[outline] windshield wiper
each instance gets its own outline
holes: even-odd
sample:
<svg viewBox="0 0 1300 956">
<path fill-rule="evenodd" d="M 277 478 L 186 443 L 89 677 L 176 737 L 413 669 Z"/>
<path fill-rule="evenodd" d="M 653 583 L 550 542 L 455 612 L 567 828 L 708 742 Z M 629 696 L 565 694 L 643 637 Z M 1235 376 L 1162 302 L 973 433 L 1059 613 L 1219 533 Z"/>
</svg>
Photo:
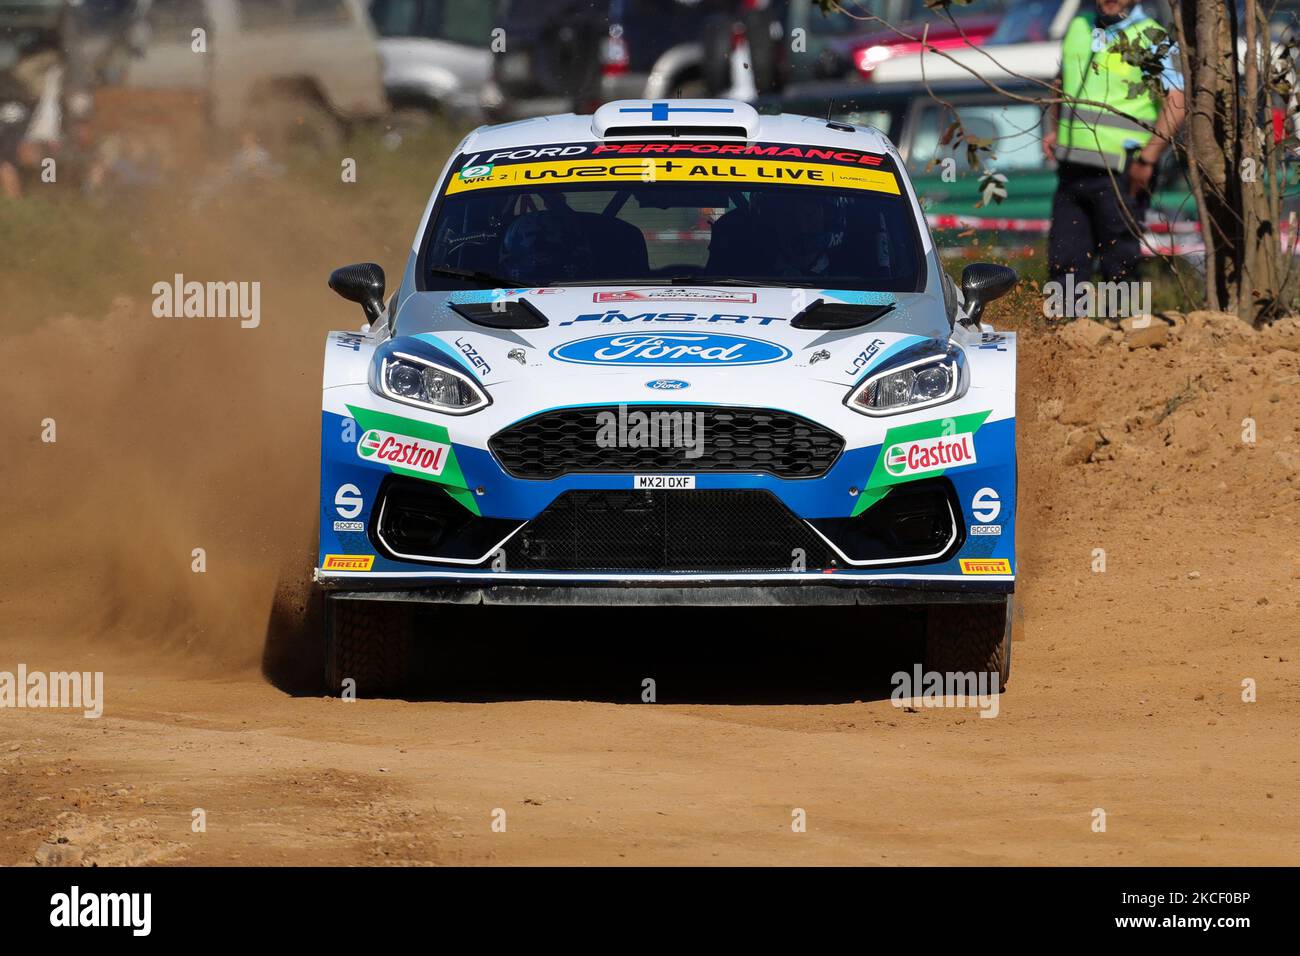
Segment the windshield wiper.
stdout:
<svg viewBox="0 0 1300 956">
<path fill-rule="evenodd" d="M 722 285 L 752 285 L 757 284 L 747 280 L 734 278 L 722 278 L 706 279 L 702 277 L 688 276 L 680 276 L 667 279 L 669 285 L 713 284 Z"/>
<path fill-rule="evenodd" d="M 544 284 L 529 283 L 515 278 L 499 276 L 483 270 L 471 270 L 448 266 L 428 267 L 428 274 L 443 276 L 481 283 L 498 288 L 544 288 Z"/>
<path fill-rule="evenodd" d="M 764 287 L 812 287 L 822 284 L 815 280 L 808 280 L 770 277 L 743 278 L 702 276 L 704 277 L 678 277 L 670 280 L 671 285 L 710 285 Z"/>
</svg>

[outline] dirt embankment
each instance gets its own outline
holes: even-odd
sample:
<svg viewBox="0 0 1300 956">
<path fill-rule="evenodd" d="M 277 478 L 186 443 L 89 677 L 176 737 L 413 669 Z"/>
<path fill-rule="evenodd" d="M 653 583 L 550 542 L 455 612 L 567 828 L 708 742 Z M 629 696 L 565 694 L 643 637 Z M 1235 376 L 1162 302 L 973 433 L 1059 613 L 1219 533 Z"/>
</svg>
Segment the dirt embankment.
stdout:
<svg viewBox="0 0 1300 956">
<path fill-rule="evenodd" d="M 427 700 L 343 703 L 289 692 L 298 686 L 261 669 L 275 578 L 305 552 L 315 508 L 318 376 L 324 330 L 360 320 L 323 285 L 330 266 L 372 257 L 395 269 L 412 224 L 390 210 L 357 231 L 370 209 L 292 189 L 272 203 L 243 202 L 215 211 L 141 210 L 133 231 L 151 250 L 135 274 L 112 277 L 110 306 L 93 315 L 7 314 L 0 346 L 6 484 L 12 501 L 0 563 L 0 668 L 105 670 L 107 703 L 99 721 L 60 711 L 0 711 L 0 863 L 555 862 L 793 862 L 1300 863 L 1300 769 L 1293 744 L 1300 708 L 1297 629 L 1300 330 L 1294 321 L 1257 333 L 1229 317 L 1194 312 L 1155 333 L 1046 332 L 1023 297 L 991 314 L 1020 331 L 1020 589 L 1025 631 L 997 720 L 966 710 L 900 711 L 889 702 L 888 675 L 909 648 L 870 614 L 665 612 L 652 614 L 449 611 L 440 638 L 459 648 Z M 189 278 L 262 282 L 262 323 L 153 317 L 150 286 L 179 272 Z M 643 678 L 655 679 L 660 703 L 640 704 Z M 57 301 L 58 270 L 45 263 L 49 302 Z M 41 441 L 43 419 L 54 419 L 58 442 Z M 791 832 L 794 810 L 807 812 L 807 833 Z M 506 833 L 491 830 L 495 810 L 507 812 Z M 204 549 L 206 572 L 193 572 L 194 548 Z M 1256 702 L 1242 701 L 1243 680 L 1255 682 Z"/>
</svg>

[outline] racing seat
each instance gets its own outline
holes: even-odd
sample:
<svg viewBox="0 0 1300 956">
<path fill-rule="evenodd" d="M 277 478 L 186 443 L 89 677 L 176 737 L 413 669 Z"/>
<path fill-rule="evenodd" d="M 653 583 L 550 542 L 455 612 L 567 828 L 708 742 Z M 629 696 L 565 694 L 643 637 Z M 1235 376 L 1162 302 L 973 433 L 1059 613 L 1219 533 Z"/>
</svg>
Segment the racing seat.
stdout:
<svg viewBox="0 0 1300 956">
<path fill-rule="evenodd" d="M 754 232 L 752 216 L 747 209 L 736 208 L 725 213 L 713 223 L 705 271 L 710 275 L 729 276 L 762 274 L 761 264 L 767 260 Z"/>
<path fill-rule="evenodd" d="M 577 218 L 590 239 L 593 256 L 591 279 L 639 279 L 649 276 L 649 264 L 646 240 L 640 229 L 626 221 L 597 213 L 573 212 L 573 216 Z"/>
</svg>

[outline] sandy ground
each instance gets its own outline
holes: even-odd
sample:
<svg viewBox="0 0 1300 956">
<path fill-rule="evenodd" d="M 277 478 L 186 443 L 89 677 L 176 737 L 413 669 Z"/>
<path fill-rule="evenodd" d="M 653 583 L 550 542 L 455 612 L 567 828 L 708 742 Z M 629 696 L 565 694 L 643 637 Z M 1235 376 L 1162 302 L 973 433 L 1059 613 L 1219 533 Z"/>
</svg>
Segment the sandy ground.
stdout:
<svg viewBox="0 0 1300 956">
<path fill-rule="evenodd" d="M 121 298 L 95 317 L 51 313 L 0 338 L 6 485 L 11 496 L 0 563 L 0 670 L 103 670 L 107 705 L 100 720 L 63 710 L 0 710 L 0 864 L 744 863 L 845 864 L 1300 864 L 1300 651 L 1298 647 L 1300 334 L 1295 324 L 1261 335 L 1214 316 L 1181 317 L 1164 349 L 1090 345 L 1037 328 L 1028 296 L 994 310 L 993 322 L 1021 327 L 1020 623 L 1012 680 L 992 720 L 971 709 L 898 709 L 889 698 L 888 675 L 911 660 L 907 621 L 859 610 L 771 612 L 452 609 L 439 619 L 425 700 L 343 702 L 318 696 L 316 652 L 270 616 L 278 575 L 299 568 L 315 502 L 316 389 L 323 332 L 356 319 L 322 285 L 328 266 L 365 255 L 360 238 L 338 241 L 357 216 L 325 210 L 308 236 L 286 221 L 227 224 L 233 243 L 177 227 L 178 245 L 159 244 L 152 272 L 120 278 Z M 261 328 L 151 318 L 147 288 L 179 270 L 198 278 L 265 280 Z M 58 442 L 40 442 L 42 418 L 56 418 Z M 643 678 L 655 680 L 659 703 L 640 702 Z M 190 571 L 195 547 L 205 548 L 207 572 Z M 401 246 L 379 250 L 395 265 Z"/>
</svg>

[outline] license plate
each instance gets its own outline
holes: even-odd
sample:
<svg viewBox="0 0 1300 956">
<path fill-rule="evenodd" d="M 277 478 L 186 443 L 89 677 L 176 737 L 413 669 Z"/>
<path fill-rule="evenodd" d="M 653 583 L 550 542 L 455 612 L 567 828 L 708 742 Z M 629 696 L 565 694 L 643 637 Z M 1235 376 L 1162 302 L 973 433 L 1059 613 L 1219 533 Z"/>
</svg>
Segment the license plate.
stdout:
<svg viewBox="0 0 1300 956">
<path fill-rule="evenodd" d="M 687 476 L 679 475 L 635 475 L 634 480 L 634 490 L 691 490 L 696 488 L 696 478 L 692 475 Z"/>
</svg>

